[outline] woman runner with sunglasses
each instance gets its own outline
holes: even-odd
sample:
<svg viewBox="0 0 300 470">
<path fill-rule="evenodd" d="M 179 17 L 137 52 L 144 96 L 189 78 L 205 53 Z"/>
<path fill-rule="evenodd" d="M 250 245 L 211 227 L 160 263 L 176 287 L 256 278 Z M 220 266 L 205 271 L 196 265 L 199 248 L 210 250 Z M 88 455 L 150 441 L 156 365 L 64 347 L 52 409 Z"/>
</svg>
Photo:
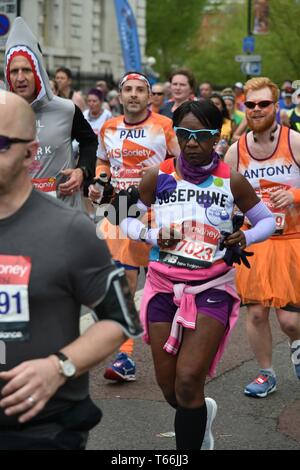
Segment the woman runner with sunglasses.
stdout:
<svg viewBox="0 0 300 470">
<path fill-rule="evenodd" d="M 213 437 L 211 433 L 211 425 L 216 413 L 216 402 L 204 398 L 204 386 L 207 373 L 213 374 L 222 354 L 230 332 L 237 319 L 239 310 L 239 300 L 234 287 L 234 270 L 231 265 L 234 260 L 247 262 L 244 248 L 249 245 L 249 238 L 240 230 L 233 230 L 231 222 L 234 204 L 252 220 L 254 226 L 251 232 L 251 241 L 262 241 L 275 230 L 275 222 L 270 212 L 258 198 L 247 180 L 224 163 L 213 150 L 219 136 L 223 121 L 221 113 L 211 101 L 201 102 L 190 101 L 183 104 L 174 112 L 173 120 L 181 150 L 178 160 L 170 159 L 151 169 L 144 175 L 139 189 L 140 193 L 139 208 L 152 206 L 155 214 L 157 227 L 148 229 L 136 218 L 129 217 L 121 222 L 121 228 L 129 237 L 153 244 L 141 308 L 141 316 L 145 330 L 144 338 L 151 346 L 157 381 L 168 403 L 176 410 L 175 421 L 176 447 L 180 450 L 213 449 Z M 226 228 L 228 237 L 222 245 L 221 234 Z"/>
</svg>

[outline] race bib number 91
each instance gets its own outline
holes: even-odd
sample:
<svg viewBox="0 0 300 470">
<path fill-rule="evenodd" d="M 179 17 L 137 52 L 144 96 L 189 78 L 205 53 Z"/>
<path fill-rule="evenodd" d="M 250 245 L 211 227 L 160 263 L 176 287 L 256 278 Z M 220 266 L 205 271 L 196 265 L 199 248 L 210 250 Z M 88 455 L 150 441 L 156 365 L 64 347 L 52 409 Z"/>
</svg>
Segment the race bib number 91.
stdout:
<svg viewBox="0 0 300 470">
<path fill-rule="evenodd" d="M 28 290 L 31 268 L 31 262 L 29 257 L 0 255 L 0 340 L 7 341 L 23 341 L 29 338 L 29 322 L 30 318 L 29 313 Z"/>
</svg>

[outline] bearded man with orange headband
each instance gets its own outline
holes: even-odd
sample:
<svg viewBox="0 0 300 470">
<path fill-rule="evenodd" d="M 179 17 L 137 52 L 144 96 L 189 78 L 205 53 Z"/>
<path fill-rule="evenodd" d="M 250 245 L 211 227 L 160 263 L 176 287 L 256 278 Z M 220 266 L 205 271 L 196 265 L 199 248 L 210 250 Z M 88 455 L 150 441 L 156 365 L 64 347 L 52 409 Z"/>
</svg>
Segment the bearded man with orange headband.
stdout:
<svg viewBox="0 0 300 470">
<path fill-rule="evenodd" d="M 131 186 L 138 186 L 146 169 L 162 162 L 169 155 L 177 157 L 180 152 L 178 141 L 172 127 L 172 121 L 166 117 L 149 111 L 151 88 L 147 77 L 142 74 L 134 72 L 127 72 L 119 83 L 119 98 L 124 110 L 124 114 L 106 121 L 101 131 L 96 176 L 105 173 L 111 177 L 111 183 L 116 193 L 127 189 Z M 129 239 L 116 227 L 105 221 L 102 226 L 102 230 L 113 258 L 118 266 L 124 266 L 132 296 L 136 290 L 139 267 L 147 267 L 150 248 L 149 246 Z M 133 349 L 133 341 L 129 340 L 122 346 L 115 362 L 107 368 L 104 375 L 106 379 L 121 381 L 135 381 L 135 364 L 131 357 Z M 101 193 L 91 184 L 89 191 L 90 198 L 94 201 L 101 199 Z M 140 208 L 146 214 L 148 209 Z"/>
</svg>

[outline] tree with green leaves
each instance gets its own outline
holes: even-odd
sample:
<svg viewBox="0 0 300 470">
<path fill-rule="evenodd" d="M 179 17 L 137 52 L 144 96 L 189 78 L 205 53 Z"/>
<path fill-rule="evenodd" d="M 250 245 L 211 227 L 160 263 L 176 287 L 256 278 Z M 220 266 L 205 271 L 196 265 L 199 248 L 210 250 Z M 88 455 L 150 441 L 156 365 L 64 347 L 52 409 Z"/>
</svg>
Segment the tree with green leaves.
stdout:
<svg viewBox="0 0 300 470">
<path fill-rule="evenodd" d="M 247 24 L 248 1 L 228 3 L 224 1 L 214 2 L 195 0 L 184 2 L 180 0 L 147 0 L 147 53 L 156 57 L 157 61 L 157 69 L 163 79 L 167 79 L 170 72 L 174 66 L 184 66 L 192 69 L 199 81 L 209 80 L 216 86 L 220 87 L 230 85 L 237 81 L 245 81 L 246 77 L 240 70 L 240 64 L 234 61 L 234 57 L 242 53 L 243 38 L 248 35 Z M 286 78 L 300 79 L 300 30 L 299 26 L 300 4 L 299 0 L 269 0 L 270 22 L 269 33 L 255 36 L 256 41 L 255 54 L 262 55 L 262 75 L 268 76 L 280 85 Z"/>
<path fill-rule="evenodd" d="M 147 0 L 147 55 L 156 57 L 157 63 L 157 68 L 163 78 L 167 79 L 172 70 L 177 67 L 180 67 L 186 63 L 188 56 L 192 54 L 192 47 L 193 39 L 200 27 L 203 7 L 206 3 L 205 0 L 189 0 L 185 2 L 181 0 Z"/>
</svg>

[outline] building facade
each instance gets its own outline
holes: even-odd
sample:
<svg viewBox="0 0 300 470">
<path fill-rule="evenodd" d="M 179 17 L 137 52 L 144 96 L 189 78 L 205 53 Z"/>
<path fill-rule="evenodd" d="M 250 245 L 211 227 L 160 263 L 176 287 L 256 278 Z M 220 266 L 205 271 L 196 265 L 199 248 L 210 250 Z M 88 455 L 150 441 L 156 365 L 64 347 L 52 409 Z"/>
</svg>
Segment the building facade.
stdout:
<svg viewBox="0 0 300 470">
<path fill-rule="evenodd" d="M 124 73 L 124 69 L 114 4 L 114 0 L 21 0 L 20 6 L 21 15 L 38 38 L 43 52 L 47 69 L 51 75 L 59 66 L 65 66 L 71 69 L 74 74 L 77 85 L 88 85 L 91 79 L 103 78 L 107 77 L 117 80 Z M 146 38 L 146 0 L 128 0 L 135 14 L 137 23 L 142 57 L 144 57 Z M 3 68 L 3 50 L 1 64 Z"/>
</svg>

